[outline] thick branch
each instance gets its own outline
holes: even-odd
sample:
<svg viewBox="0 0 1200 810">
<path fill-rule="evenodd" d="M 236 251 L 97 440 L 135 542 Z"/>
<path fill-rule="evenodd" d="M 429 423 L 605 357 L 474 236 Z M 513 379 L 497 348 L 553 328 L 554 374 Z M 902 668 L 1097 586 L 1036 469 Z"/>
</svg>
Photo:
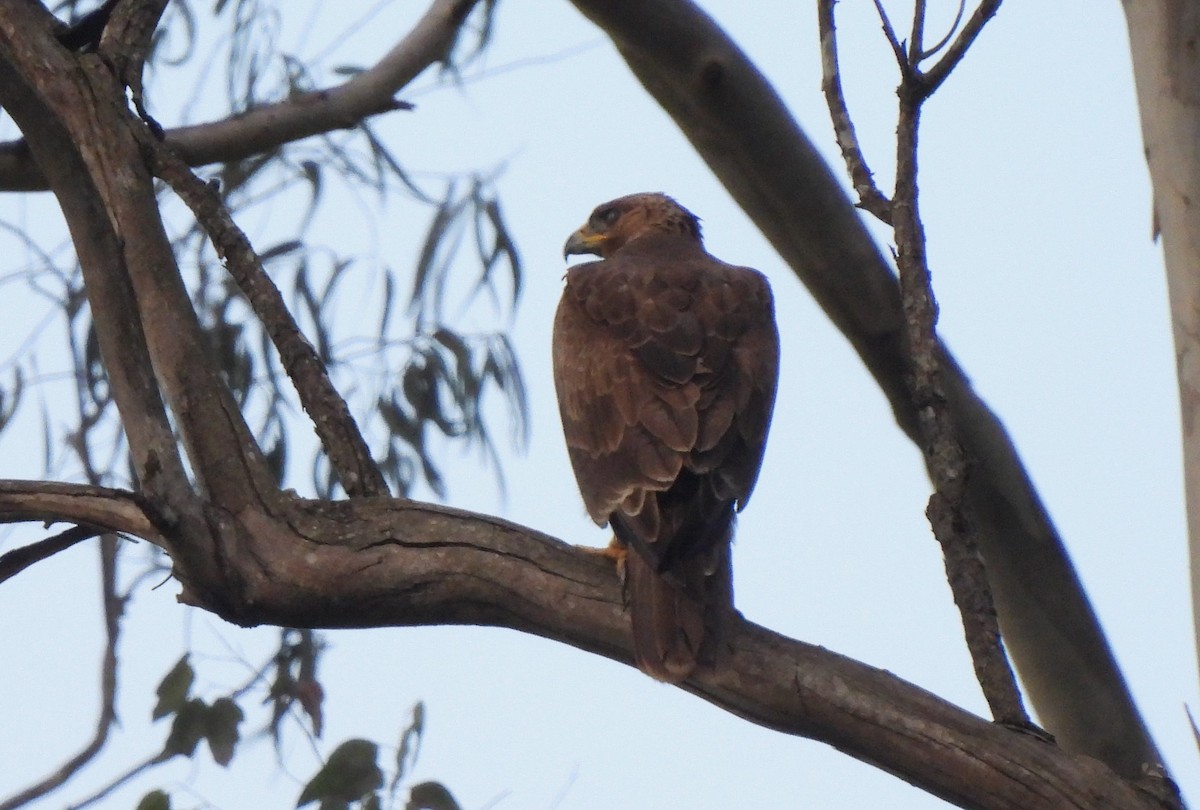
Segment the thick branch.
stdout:
<svg viewBox="0 0 1200 810">
<path fill-rule="evenodd" d="M 638 79 L 673 118 L 714 172 L 854 346 L 888 398 L 900 425 L 910 437 L 917 437 L 917 419 L 906 387 L 900 300 L 896 280 L 837 183 L 771 86 L 711 19 L 686 0 L 573 0 L 574 4 L 610 36 Z M 1128 776 L 1139 774 L 1142 764 L 1161 760 L 1140 718 L 1062 544 L 1002 425 L 973 391 L 964 375 L 943 348 L 946 393 L 966 450 L 977 461 L 965 496 L 979 522 L 979 543 L 993 587 L 1005 639 L 1040 717 L 1067 749 L 1091 754 Z"/>
<path fill-rule="evenodd" d="M 74 233 L 88 224 L 72 221 L 76 204 L 99 208 L 120 250 L 115 266 L 96 266 L 84 250 L 79 250 L 88 296 L 101 295 L 114 284 L 129 288 L 155 374 L 176 419 L 197 480 L 216 503 L 232 511 L 274 496 L 274 485 L 267 466 L 217 368 L 183 282 L 159 213 L 154 187 L 133 131 L 146 125 L 129 115 L 123 86 L 99 56 L 68 54 L 54 39 L 50 29 L 24 4 L 9 4 L 0 15 L 0 53 L 35 96 L 31 107 L 42 107 L 42 116 L 12 110 L 14 118 L 34 147 L 35 156 L 44 171 L 55 174 L 54 189 Z M 105 321 L 129 317 L 129 312 L 92 306 L 105 363 L 113 366 L 127 347 L 107 341 L 111 331 L 98 328 Z M 44 130 L 69 143 L 64 156 L 40 143 Z M 158 474 L 153 458 L 140 459 L 139 477 L 146 486 Z"/>
<path fill-rule="evenodd" d="M 491 517 L 401 500 L 365 498 L 339 502 L 294 501 L 284 522 L 249 513 L 243 518 L 238 543 L 222 549 L 228 568 L 239 573 L 237 600 L 217 607 L 225 617 L 237 623 L 329 628 L 461 624 L 503 626 L 553 639 L 632 665 L 632 643 L 618 578 L 611 562 L 526 528 Z M 1099 763 L 979 719 L 892 675 L 814 646 L 791 640 L 732 616 L 715 662 L 704 664 L 683 687 L 721 708 L 781 732 L 819 739 L 966 808 L 1147 808 L 1156 806 Z M 27 514 L 32 485 L 11 483 L 0 487 L 0 515 Z M 96 488 L 49 486 L 46 495 L 71 509 L 70 495 L 94 499 Z M 114 493 L 111 513 L 125 515 L 133 496 Z M 75 517 L 42 513 L 38 519 Z M 230 594 L 230 588 L 208 588 Z"/>
<path fill-rule="evenodd" d="M 191 166 L 240 160 L 316 134 L 353 127 L 367 117 L 412 106 L 394 98 L 395 94 L 431 65 L 446 57 L 463 22 L 478 0 L 435 0 L 422 18 L 403 40 L 369 69 L 336 86 L 290 96 L 284 101 L 262 106 L 222 120 L 167 130 L 165 140 Z M 0 144 L 0 189 L 18 191 L 47 189 L 46 179 L 33 161 L 26 140 Z"/>
<path fill-rule="evenodd" d="M 1123 4 L 1126 16 L 1145 154 L 1153 187 L 1152 217 L 1155 237 L 1161 235 L 1170 306 L 1180 404 L 1184 477 L 1190 556 L 1190 576 L 1196 649 L 1200 652 L 1200 220 L 1196 215 L 1196 202 L 1200 197 L 1200 160 L 1195 149 L 1200 141 L 1200 75 L 1195 66 L 1195 44 L 1200 38 L 1200 16 L 1193 5 L 1161 0 L 1126 0 Z"/>
<path fill-rule="evenodd" d="M 35 521 L 44 523 L 67 522 L 140 537 L 160 545 L 164 542 L 144 508 L 142 498 L 126 490 L 86 485 L 27 480 L 0 480 L 0 523 Z"/>
<path fill-rule="evenodd" d="M 14 70 L 0 49 L 0 104 L 18 123 L 26 122 L 38 132 L 34 143 L 52 184 L 64 191 L 59 199 L 83 272 L 93 313 L 103 313 L 94 320 L 109 383 L 121 417 L 135 467 L 139 470 L 155 470 L 152 480 L 142 480 L 143 486 L 151 486 L 176 513 L 187 514 L 193 495 L 153 370 L 132 286 L 121 271 L 124 261 L 121 243 L 70 134 L 38 97 L 27 81 Z M 40 5 L 28 4 L 22 10 L 35 14 Z"/>
</svg>

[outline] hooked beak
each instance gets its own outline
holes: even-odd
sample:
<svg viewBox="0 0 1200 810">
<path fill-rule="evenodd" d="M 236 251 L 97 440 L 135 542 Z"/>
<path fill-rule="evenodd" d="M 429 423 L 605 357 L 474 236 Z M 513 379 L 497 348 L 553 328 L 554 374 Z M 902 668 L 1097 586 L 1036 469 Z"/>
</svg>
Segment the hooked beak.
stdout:
<svg viewBox="0 0 1200 810">
<path fill-rule="evenodd" d="M 571 255 L 586 254 L 601 255 L 600 248 L 605 239 L 604 235 L 593 232 L 588 226 L 584 225 L 570 235 L 563 248 L 563 257 L 565 261 Z"/>
</svg>

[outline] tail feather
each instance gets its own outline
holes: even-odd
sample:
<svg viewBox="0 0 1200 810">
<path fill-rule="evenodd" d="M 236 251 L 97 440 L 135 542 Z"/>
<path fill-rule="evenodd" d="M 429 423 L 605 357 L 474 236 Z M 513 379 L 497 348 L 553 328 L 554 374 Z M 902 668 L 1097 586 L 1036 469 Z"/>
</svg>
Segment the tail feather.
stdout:
<svg viewBox="0 0 1200 810">
<path fill-rule="evenodd" d="M 675 683 L 685 680 L 700 662 L 706 641 L 715 636 L 720 619 L 732 606 L 728 561 L 728 547 L 724 547 L 714 571 L 714 561 L 709 557 L 695 557 L 682 561 L 669 572 L 656 571 L 654 565 L 635 552 L 628 554 L 625 563 L 625 584 L 631 619 L 635 659 L 639 668 L 658 680 Z"/>
</svg>

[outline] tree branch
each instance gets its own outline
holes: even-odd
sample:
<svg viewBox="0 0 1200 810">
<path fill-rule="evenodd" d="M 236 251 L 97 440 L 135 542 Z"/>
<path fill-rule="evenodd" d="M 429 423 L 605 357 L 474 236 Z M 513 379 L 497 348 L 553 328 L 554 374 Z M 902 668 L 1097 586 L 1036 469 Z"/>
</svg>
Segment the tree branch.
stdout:
<svg viewBox="0 0 1200 810">
<path fill-rule="evenodd" d="M 38 134 L 33 143 L 52 183 L 64 191 L 59 198 L 83 272 L 93 313 L 106 313 L 94 322 L 114 400 L 120 413 L 135 467 L 140 470 L 155 469 L 155 475 L 141 483 L 162 494 L 172 510 L 186 515 L 193 495 L 157 383 L 132 288 L 119 269 L 124 261 L 121 244 L 70 134 L 47 109 L 24 78 L 10 64 L 6 50 L 0 44 L 0 106 L 18 122 L 28 122 Z M 40 4 L 24 4 L 22 24 L 44 29 L 54 20 L 36 17 Z M 0 24 L 12 22 L 0 13 Z"/>
<path fill-rule="evenodd" d="M 397 45 L 369 69 L 339 85 L 289 96 L 285 101 L 261 106 L 218 121 L 166 130 L 165 139 L 175 153 L 191 166 L 240 160 L 310 136 L 355 126 L 363 119 L 389 111 L 411 109 L 412 105 L 394 98 L 395 94 L 431 65 L 447 56 L 463 23 L 478 0 L 435 0 L 415 27 Z M 47 180 L 31 157 L 28 142 L 24 139 L 0 145 L 0 190 L 27 191 L 47 189 Z"/>
<path fill-rule="evenodd" d="M 1162 0 L 1122 3 L 1126 17 L 1145 155 L 1153 188 L 1152 207 L 1149 218 L 1153 223 L 1152 239 L 1161 236 L 1170 307 L 1180 405 L 1184 479 L 1190 559 L 1190 575 L 1195 645 L 1200 653 L 1200 272 L 1200 221 L 1195 214 L 1196 193 L 1200 186 L 1200 166 L 1195 147 L 1200 141 L 1200 77 L 1193 65 L 1194 44 L 1200 37 L 1200 21 L 1193 8 Z"/>
<path fill-rule="evenodd" d="M 859 354 L 889 400 L 900 426 L 913 439 L 920 435 L 905 378 L 908 369 L 903 334 L 903 318 L 896 280 L 835 180 L 771 86 L 711 19 L 686 0 L 571 0 L 610 36 L 636 76 L 685 134 L 722 183 L 796 273 Z M 965 495 L 978 522 L 978 540 L 992 583 L 1004 637 L 1039 716 L 1067 750 L 1091 754 L 1132 779 L 1146 763 L 1160 762 L 1066 552 L 1002 425 L 976 394 L 945 348 L 940 346 L 947 401 L 960 427 L 963 446 L 976 462 Z"/>
<path fill-rule="evenodd" d="M 906 61 L 911 68 L 918 65 L 924 49 L 924 33 L 926 10 L 925 0 L 914 0 L 913 22 L 911 29 Z"/>
<path fill-rule="evenodd" d="M 163 545 L 163 538 L 148 515 L 142 497 L 126 490 L 87 485 L 30 480 L 0 479 L 0 523 L 13 523 L 35 521 L 46 523 L 69 522 L 106 531 L 141 537 L 157 545 Z"/>
<path fill-rule="evenodd" d="M 50 557 L 75 545 L 84 540 L 97 536 L 101 531 L 88 526 L 75 526 L 49 538 L 12 550 L 0 556 L 0 584 L 34 564 Z"/>
<path fill-rule="evenodd" d="M 879 189 L 863 155 L 845 99 L 841 81 L 838 54 L 836 27 L 834 21 L 834 6 L 837 0 L 818 0 L 818 24 L 821 48 L 822 88 L 829 108 L 835 136 L 859 200 L 857 205 L 875 216 L 886 224 L 891 225 L 891 202 Z"/>
<path fill-rule="evenodd" d="M 161 130 L 145 109 L 143 89 L 143 67 L 153 44 L 153 36 L 167 5 L 168 0 L 119 0 L 102 30 L 98 48 L 99 55 L 112 66 L 113 72 L 121 83 L 130 90 L 130 97 L 140 117 L 161 135 Z"/>
<path fill-rule="evenodd" d="M 873 0 L 878 15 L 880 20 L 883 32 L 892 50 L 901 71 L 907 71 L 909 62 L 905 54 L 904 47 L 898 39 L 891 21 L 881 0 Z"/>
<path fill-rule="evenodd" d="M 915 2 L 908 70 L 901 70 L 896 146 L 897 152 L 893 212 L 897 262 L 911 368 L 908 377 L 913 409 L 918 415 L 919 443 L 935 489 L 925 510 L 936 538 L 942 546 L 948 581 L 961 616 L 966 642 L 978 681 L 995 720 L 1012 726 L 1031 728 L 1015 678 L 1003 648 L 993 597 L 976 539 L 976 521 L 966 498 L 971 462 L 962 445 L 955 417 L 947 402 L 937 327 L 939 310 L 933 290 L 926 249 L 926 239 L 919 204 L 918 173 L 918 133 L 923 101 L 919 62 L 923 53 L 924 1 Z"/>
<path fill-rule="evenodd" d="M 31 90 L 28 108 L 9 110 L 29 140 L 42 170 L 58 175 L 51 180 L 78 246 L 77 230 L 107 226 L 117 248 L 114 265 L 95 263 L 89 251 L 78 250 L 88 296 L 104 295 L 106 289 L 121 284 L 139 321 L 153 370 L 141 369 L 142 380 L 162 387 L 187 449 L 191 467 L 202 488 L 218 505 L 234 511 L 275 496 L 276 488 L 266 463 L 217 368 L 182 279 L 159 213 L 152 177 L 146 169 L 134 131 L 146 127 L 128 111 L 124 88 L 104 61 L 92 54 L 73 55 L 64 51 L 26 5 L 8 6 L 0 16 L 0 55 Z M 129 317 L 130 311 L 93 306 L 92 313 L 105 363 L 116 367 L 128 347 L 110 342 L 112 330 L 99 328 L 106 321 Z M 159 475 L 157 459 L 135 455 L 138 475 L 145 486 Z M 74 222 L 75 206 L 102 210 L 101 223 Z M 201 543 L 211 530 L 199 521 L 189 542 Z M 57 140 L 67 154 L 63 155 L 43 144 L 43 133 Z M 177 453 L 173 436 L 169 452 Z"/>
<path fill-rule="evenodd" d="M 940 60 L 931 68 L 922 74 L 921 83 L 921 91 L 925 98 L 932 95 L 945 80 L 964 56 L 985 25 L 997 12 L 1003 0 L 983 0 L 972 15 L 960 33 Z"/>
<path fill-rule="evenodd" d="M 504 626 L 553 639 L 633 666 L 632 639 L 618 579 L 611 560 L 581 551 L 543 534 L 493 517 L 409 501 L 364 497 L 343 502 L 292 501 L 283 520 L 248 512 L 241 517 L 238 543 L 221 549 L 226 571 L 237 571 L 237 588 L 209 585 L 198 590 L 228 594 L 229 602 L 204 606 L 239 624 L 337 628 L 460 624 Z M 1151 808 L 1157 805 L 1094 760 L 1070 755 L 1037 739 L 988 723 L 894 676 L 811 645 L 788 639 L 732 615 L 714 661 L 705 662 L 682 687 L 716 706 L 776 731 L 821 740 L 961 806 L 996 808 Z M 30 483 L 0 486 L 0 519 L 28 510 Z M 95 488 L 46 485 L 47 495 L 71 506 L 68 494 L 94 498 Z M 134 496 L 116 492 L 110 513 L 123 515 Z"/>
<path fill-rule="evenodd" d="M 145 132 L 142 141 L 156 175 L 165 180 L 190 208 L 269 335 L 311 421 L 334 470 L 347 494 L 352 497 L 389 494 L 386 482 L 344 400 L 334 387 L 315 349 L 303 334 L 274 283 L 264 270 L 260 258 L 233 219 L 216 189 L 197 178 L 186 164 L 171 152 L 169 148 Z"/>
</svg>

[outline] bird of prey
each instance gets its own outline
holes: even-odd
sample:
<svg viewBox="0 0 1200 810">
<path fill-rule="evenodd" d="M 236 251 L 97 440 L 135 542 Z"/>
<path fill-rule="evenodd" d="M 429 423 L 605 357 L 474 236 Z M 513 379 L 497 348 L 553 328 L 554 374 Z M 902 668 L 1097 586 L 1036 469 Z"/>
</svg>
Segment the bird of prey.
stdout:
<svg viewBox="0 0 1200 810">
<path fill-rule="evenodd" d="M 759 473 L 776 393 L 779 349 L 770 288 L 763 274 L 716 259 L 703 248 L 699 219 L 664 193 L 629 194 L 599 206 L 565 244 L 564 254 L 595 254 L 601 260 L 570 266 L 554 323 L 553 368 L 565 438 L 577 482 L 589 515 L 599 526 L 610 525 L 615 533 L 610 552 L 623 568 L 624 595 L 630 612 L 636 662 L 643 671 L 662 681 L 685 680 L 714 645 L 723 618 L 732 611 L 730 551 L 735 513 L 745 507 Z"/>
</svg>

